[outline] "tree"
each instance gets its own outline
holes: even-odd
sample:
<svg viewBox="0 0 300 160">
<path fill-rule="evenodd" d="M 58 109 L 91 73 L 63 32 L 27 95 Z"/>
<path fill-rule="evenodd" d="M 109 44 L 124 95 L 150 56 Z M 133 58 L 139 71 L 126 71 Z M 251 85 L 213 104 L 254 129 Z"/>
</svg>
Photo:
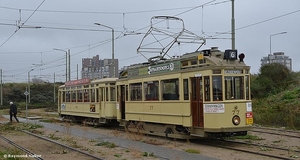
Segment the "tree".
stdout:
<svg viewBox="0 0 300 160">
<path fill-rule="evenodd" d="M 33 78 L 32 81 L 32 83 L 36 84 L 40 84 L 45 82 L 45 81 L 39 78 Z"/>
<path fill-rule="evenodd" d="M 277 63 L 273 63 L 265 65 L 264 65 L 260 68 L 260 72 L 255 80 L 253 80 L 251 87 L 252 95 L 257 98 L 261 98 L 266 97 L 272 94 L 275 94 L 287 88 L 292 81 L 292 75 L 290 70 L 285 66 L 281 64 Z"/>
</svg>

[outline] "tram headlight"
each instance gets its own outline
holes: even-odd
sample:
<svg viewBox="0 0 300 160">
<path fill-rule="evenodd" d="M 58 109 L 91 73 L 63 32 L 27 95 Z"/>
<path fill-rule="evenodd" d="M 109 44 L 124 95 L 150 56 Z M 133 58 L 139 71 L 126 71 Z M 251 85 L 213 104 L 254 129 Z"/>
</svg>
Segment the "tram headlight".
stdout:
<svg viewBox="0 0 300 160">
<path fill-rule="evenodd" d="M 234 125 L 239 125 L 241 120 L 239 116 L 235 115 L 234 117 L 233 115 L 232 122 Z"/>
</svg>

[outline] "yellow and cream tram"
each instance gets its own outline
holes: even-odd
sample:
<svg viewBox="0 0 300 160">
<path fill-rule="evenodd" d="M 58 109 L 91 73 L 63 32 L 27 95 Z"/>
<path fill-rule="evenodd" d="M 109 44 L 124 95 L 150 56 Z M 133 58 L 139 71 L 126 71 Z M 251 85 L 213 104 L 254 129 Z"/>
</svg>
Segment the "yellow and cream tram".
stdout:
<svg viewBox="0 0 300 160">
<path fill-rule="evenodd" d="M 222 52 L 215 47 L 208 50 L 199 51 L 182 55 L 181 57 L 157 61 L 154 63 L 146 63 L 133 65 L 129 66 L 127 70 L 121 72 L 120 76 L 116 83 L 118 89 L 116 109 L 117 109 L 117 119 L 123 127 L 131 131 L 155 135 L 178 138 L 190 138 L 216 136 L 246 135 L 248 130 L 250 130 L 253 122 L 251 101 L 250 96 L 250 67 L 245 64 L 243 60 L 245 56 L 243 53 L 238 55 L 237 50 L 226 50 Z"/>
<path fill-rule="evenodd" d="M 58 97 L 58 109 L 59 115 L 63 118 L 74 121 L 79 121 L 84 122 L 90 124 L 101 124 L 116 123 L 116 117 L 117 119 L 116 110 L 116 88 L 115 84 L 117 78 L 107 78 L 96 80 L 91 80 L 87 78 L 85 79 L 75 80 L 66 82 L 65 85 L 59 86 Z"/>
</svg>

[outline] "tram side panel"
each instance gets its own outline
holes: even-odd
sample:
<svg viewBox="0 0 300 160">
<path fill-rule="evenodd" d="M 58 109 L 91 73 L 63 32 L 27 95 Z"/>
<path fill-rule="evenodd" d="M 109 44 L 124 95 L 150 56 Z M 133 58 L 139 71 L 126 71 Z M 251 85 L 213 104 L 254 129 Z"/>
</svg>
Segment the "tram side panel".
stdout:
<svg viewBox="0 0 300 160">
<path fill-rule="evenodd" d="M 247 113 L 252 113 L 248 111 L 247 110 L 247 103 L 243 102 L 232 102 L 216 103 L 204 104 L 204 121 L 205 131 L 208 132 L 231 132 L 244 131 L 249 130 L 252 124 L 247 121 L 248 117 L 247 118 Z M 240 120 L 239 121 L 241 122 L 234 122 L 236 121 Z"/>
</svg>

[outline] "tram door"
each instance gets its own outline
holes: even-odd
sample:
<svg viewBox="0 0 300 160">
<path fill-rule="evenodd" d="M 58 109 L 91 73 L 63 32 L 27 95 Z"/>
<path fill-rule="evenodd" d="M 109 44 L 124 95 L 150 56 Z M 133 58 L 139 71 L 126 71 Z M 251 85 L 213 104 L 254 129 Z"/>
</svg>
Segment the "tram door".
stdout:
<svg viewBox="0 0 300 160">
<path fill-rule="evenodd" d="M 203 95 L 202 91 L 203 87 L 202 82 L 202 77 L 192 77 L 191 79 L 192 91 L 190 99 L 191 97 L 191 102 L 192 120 L 193 126 L 198 127 L 204 127 L 203 107 Z"/>
<path fill-rule="evenodd" d="M 119 104 L 120 109 L 121 113 L 121 119 L 125 119 L 125 95 L 126 97 L 125 93 L 126 93 L 125 85 L 121 85 L 120 99 Z"/>
</svg>

